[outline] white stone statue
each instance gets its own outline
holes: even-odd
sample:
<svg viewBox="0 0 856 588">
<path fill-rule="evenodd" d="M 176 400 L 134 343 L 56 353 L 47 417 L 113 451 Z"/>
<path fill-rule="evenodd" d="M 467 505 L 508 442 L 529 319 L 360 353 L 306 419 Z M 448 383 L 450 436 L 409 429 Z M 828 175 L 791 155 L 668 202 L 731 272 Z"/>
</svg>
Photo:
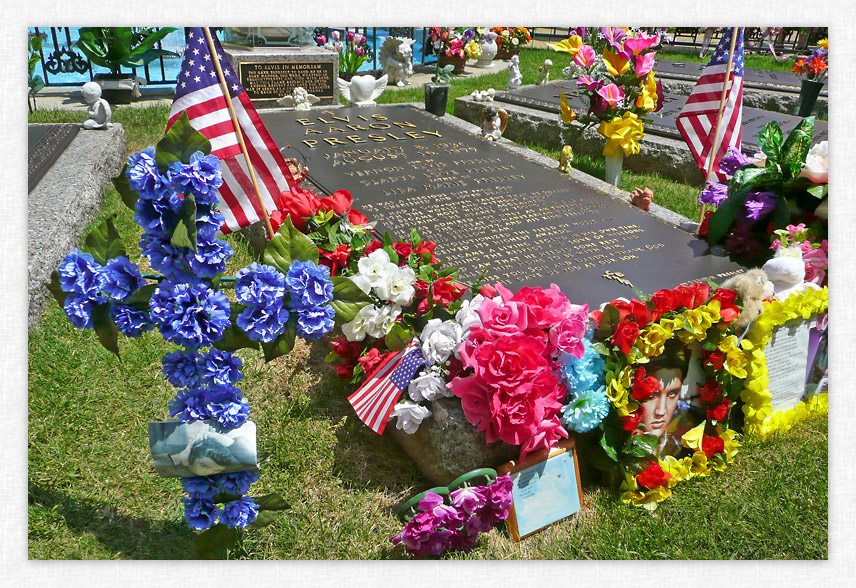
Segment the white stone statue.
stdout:
<svg viewBox="0 0 856 588">
<path fill-rule="evenodd" d="M 519 65 L 519 55 L 513 55 L 507 68 L 509 73 L 508 84 L 508 89 L 516 89 L 521 86 L 523 78 Z"/>
<path fill-rule="evenodd" d="M 81 125 L 82 128 L 88 130 L 112 128 L 113 124 L 111 121 L 112 113 L 111 108 L 108 102 L 101 98 L 102 94 L 102 90 L 100 85 L 93 81 L 83 83 L 81 90 L 84 99 L 88 105 L 87 112 L 89 116 Z"/>
<path fill-rule="evenodd" d="M 321 100 L 318 97 L 309 93 L 303 88 L 298 86 L 294 88 L 291 96 L 287 95 L 276 101 L 279 105 L 296 110 L 310 110 L 312 105 Z"/>
<path fill-rule="evenodd" d="M 553 64 L 550 59 L 545 59 L 543 66 L 539 68 L 540 77 L 536 85 L 541 85 L 546 84 L 549 80 L 549 71 Z"/>
<path fill-rule="evenodd" d="M 350 104 L 356 106 L 372 106 L 376 104 L 375 99 L 381 95 L 387 86 L 388 77 L 385 73 L 381 78 L 376 79 L 371 75 L 362 75 L 354 76 L 349 82 L 338 77 L 337 82 L 339 91 Z"/>
<path fill-rule="evenodd" d="M 481 91 L 477 90 L 471 93 L 472 99 L 477 102 L 493 102 L 495 95 L 495 89 L 491 88 Z"/>
<path fill-rule="evenodd" d="M 482 131 L 482 137 L 490 141 L 498 141 L 501 137 L 507 125 L 508 119 L 508 113 L 503 109 L 497 109 L 492 106 L 487 106 L 481 115 Z"/>
<path fill-rule="evenodd" d="M 410 85 L 409 77 L 413 75 L 412 56 L 412 46 L 416 42 L 412 39 L 401 37 L 387 37 L 384 41 L 379 51 L 379 58 L 382 65 L 383 71 L 388 77 L 389 83 L 401 87 L 406 85 Z"/>
</svg>

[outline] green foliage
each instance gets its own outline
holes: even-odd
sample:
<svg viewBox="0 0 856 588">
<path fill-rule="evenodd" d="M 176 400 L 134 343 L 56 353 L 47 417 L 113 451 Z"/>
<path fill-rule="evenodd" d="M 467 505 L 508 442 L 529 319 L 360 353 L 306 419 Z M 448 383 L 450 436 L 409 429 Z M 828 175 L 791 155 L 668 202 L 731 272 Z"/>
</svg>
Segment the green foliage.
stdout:
<svg viewBox="0 0 856 588">
<path fill-rule="evenodd" d="M 197 209 L 194 195 L 189 193 L 184 195 L 183 204 L 177 215 L 178 219 L 175 227 L 172 233 L 170 243 L 174 247 L 187 247 L 196 253 L 197 247 L 197 239 L 196 216 Z"/>
<path fill-rule="evenodd" d="M 125 163 L 119 175 L 112 179 L 112 184 L 121 197 L 122 201 L 129 209 L 134 210 L 137 201 L 139 197 L 135 191 L 131 189 L 127 175 L 128 164 Z"/>
<path fill-rule="evenodd" d="M 775 121 L 771 121 L 764 127 L 758 137 L 758 144 L 760 149 L 767 157 L 767 162 L 774 165 L 779 162 L 783 138 L 782 132 L 779 126 Z"/>
<path fill-rule="evenodd" d="M 156 146 L 156 162 L 160 173 L 165 175 L 168 169 L 173 163 L 180 162 L 186 164 L 190 163 L 191 156 L 199 150 L 205 155 L 211 154 L 211 145 L 207 138 L 192 127 L 185 110 L 181 115 L 159 141 Z"/>
<path fill-rule="evenodd" d="M 801 166 L 805 161 L 811 146 L 815 117 L 809 116 L 801 121 L 791 132 L 782 147 L 781 166 L 784 177 L 788 180 L 795 178 L 799 175 Z"/>
<path fill-rule="evenodd" d="M 385 342 L 390 351 L 400 351 L 410 343 L 414 336 L 413 332 L 401 326 L 401 323 L 395 322 L 385 337 Z"/>
<path fill-rule="evenodd" d="M 105 265 L 111 259 L 121 256 L 127 256 L 123 242 L 115 226 L 112 218 L 108 218 L 103 222 L 92 229 L 87 236 L 81 250 L 92 255 L 95 261 L 101 265 Z"/>
<path fill-rule="evenodd" d="M 92 63 L 109 69 L 114 73 L 119 73 L 122 67 L 129 68 L 142 67 L 161 56 L 179 56 L 174 52 L 155 48 L 155 45 L 169 34 L 177 29 L 173 27 L 163 27 L 156 31 L 152 28 L 132 27 L 85 27 L 80 29 L 79 39 L 72 45 L 83 53 Z"/>
<path fill-rule="evenodd" d="M 438 62 L 435 73 L 431 79 L 432 82 L 440 84 L 450 84 L 456 75 L 452 73 L 455 66 L 450 64 L 440 67 Z"/>
<path fill-rule="evenodd" d="M 334 286 L 333 291 L 333 300 L 330 304 L 336 312 L 335 323 L 339 325 L 352 321 L 361 308 L 372 303 L 371 297 L 360 289 L 350 278 L 342 276 L 333 276 L 331 280 Z"/>
<path fill-rule="evenodd" d="M 286 355 L 291 352 L 294 347 L 296 332 L 296 319 L 293 313 L 287 323 L 285 331 L 275 339 L 269 343 L 263 342 L 260 343 L 264 353 L 265 361 L 269 362 L 279 357 Z"/>
<path fill-rule="evenodd" d="M 263 257 L 265 263 L 274 267 L 286 275 L 293 261 L 311 261 L 317 264 L 319 259 L 318 249 L 309 238 L 293 226 L 290 216 L 286 216 L 278 231 L 270 240 L 266 246 Z"/>
<path fill-rule="evenodd" d="M 41 60 L 40 52 L 43 41 L 42 36 L 30 36 L 28 42 L 28 81 L 29 95 L 33 96 L 46 86 L 44 80 L 41 75 L 35 75 L 36 67 Z"/>
</svg>

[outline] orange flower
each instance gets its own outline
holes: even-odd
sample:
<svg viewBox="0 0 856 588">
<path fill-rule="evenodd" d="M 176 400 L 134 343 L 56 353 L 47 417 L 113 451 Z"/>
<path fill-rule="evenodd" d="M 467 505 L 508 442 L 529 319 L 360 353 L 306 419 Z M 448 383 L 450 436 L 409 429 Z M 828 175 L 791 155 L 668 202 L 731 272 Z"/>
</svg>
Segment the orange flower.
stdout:
<svg viewBox="0 0 856 588">
<path fill-rule="evenodd" d="M 828 69 L 828 63 L 824 60 L 818 57 L 814 57 L 808 64 L 809 69 L 811 73 L 816 75 Z"/>
<path fill-rule="evenodd" d="M 796 60 L 792 69 L 792 73 L 800 74 L 805 72 L 803 68 L 805 66 L 806 62 L 805 58 L 800 58 Z"/>
</svg>

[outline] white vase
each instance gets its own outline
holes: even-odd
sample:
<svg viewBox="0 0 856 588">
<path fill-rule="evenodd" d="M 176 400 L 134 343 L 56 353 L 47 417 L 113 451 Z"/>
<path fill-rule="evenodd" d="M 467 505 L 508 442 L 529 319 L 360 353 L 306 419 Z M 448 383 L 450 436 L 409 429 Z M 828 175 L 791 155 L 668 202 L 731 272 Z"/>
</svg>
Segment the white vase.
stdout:
<svg viewBox="0 0 856 588">
<path fill-rule="evenodd" d="M 492 68 L 494 65 L 493 61 L 496 56 L 498 49 L 496 42 L 496 33 L 490 32 L 479 42 L 482 52 L 473 66 L 481 68 Z"/>
<path fill-rule="evenodd" d="M 619 149 L 614 156 L 605 156 L 605 181 L 615 186 L 620 184 L 624 155 L 623 151 Z"/>
</svg>

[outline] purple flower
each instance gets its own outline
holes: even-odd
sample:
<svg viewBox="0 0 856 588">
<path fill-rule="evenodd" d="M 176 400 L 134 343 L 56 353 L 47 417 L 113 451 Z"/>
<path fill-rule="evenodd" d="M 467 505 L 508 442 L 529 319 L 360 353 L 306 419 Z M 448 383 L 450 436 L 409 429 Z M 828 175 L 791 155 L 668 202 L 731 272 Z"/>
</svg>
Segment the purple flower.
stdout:
<svg viewBox="0 0 856 588">
<path fill-rule="evenodd" d="M 350 31 L 346 31 L 346 36 L 345 34 L 346 40 L 346 42 L 353 42 L 354 38 L 354 32 Z"/>
<path fill-rule="evenodd" d="M 166 235 L 161 236 L 145 235 L 139 242 L 142 254 L 150 260 L 152 268 L 160 272 L 169 280 L 175 282 L 183 282 L 198 283 L 200 278 L 188 273 L 187 252 L 193 253 L 187 249 L 173 247 L 170 243 L 170 237 Z"/>
<path fill-rule="evenodd" d="M 333 285 L 330 279 L 330 269 L 326 266 L 317 266 L 311 261 L 304 262 L 294 261 L 291 265 L 284 281 L 291 293 L 292 306 L 298 308 L 310 308 L 326 304 L 333 300 Z"/>
<path fill-rule="evenodd" d="M 584 38 L 586 33 L 586 27 L 577 27 L 570 30 L 570 35 L 568 36 L 572 36 L 576 35 L 582 37 L 580 38 Z"/>
<path fill-rule="evenodd" d="M 192 498 L 184 498 L 185 512 L 185 519 L 190 527 L 195 530 L 200 531 L 207 529 L 215 523 L 220 514 L 220 510 L 211 500 Z"/>
<path fill-rule="evenodd" d="M 162 358 L 162 363 L 163 367 L 162 372 L 166 377 L 170 384 L 178 388 L 197 386 L 200 381 L 200 376 L 197 362 L 202 358 L 199 354 L 192 350 L 188 351 L 183 350 L 165 354 Z"/>
<path fill-rule="evenodd" d="M 707 181 L 705 187 L 698 198 L 700 203 L 718 206 L 728 198 L 728 189 L 727 185 L 711 181 Z"/>
<path fill-rule="evenodd" d="M 244 377 L 240 370 L 242 365 L 240 358 L 231 353 L 225 352 L 212 348 L 208 353 L 200 356 L 197 365 L 199 376 L 207 382 L 223 385 L 235 384 Z"/>
<path fill-rule="evenodd" d="M 230 385 L 215 384 L 204 390 L 205 402 L 205 408 L 210 418 L 215 419 L 223 428 L 236 428 L 243 424 L 249 416 L 249 404 L 239 389 Z"/>
<path fill-rule="evenodd" d="M 132 264 L 127 257 L 121 256 L 112 259 L 108 261 L 106 266 L 102 273 L 103 281 L 102 292 L 114 300 L 123 300 L 135 291 L 145 285 L 145 281 L 142 277 L 136 264 Z"/>
<path fill-rule="evenodd" d="M 163 281 L 152 296 L 150 301 L 151 317 L 158 325 L 165 339 L 183 346 L 196 348 L 208 346 L 221 338 L 226 328 L 231 325 L 229 300 L 222 292 L 208 288 L 205 284 L 192 286 L 188 284 L 173 284 L 168 281 Z"/>
<path fill-rule="evenodd" d="M 202 499 L 212 499 L 219 491 L 218 481 L 215 476 L 198 476 L 196 477 L 189 477 L 181 478 L 182 486 L 184 490 L 191 498 Z"/>
<path fill-rule="evenodd" d="M 578 77 L 576 83 L 579 86 L 584 86 L 588 90 L 592 92 L 596 92 L 599 88 L 603 86 L 603 81 L 594 79 L 591 75 L 586 74 Z"/>
<path fill-rule="evenodd" d="M 602 27 L 601 32 L 603 36 L 615 52 L 628 59 L 629 59 L 632 54 L 625 51 L 623 45 L 623 40 L 627 35 L 626 31 L 620 28 Z"/>
<path fill-rule="evenodd" d="M 775 193 L 767 191 L 763 192 L 753 192 L 748 194 L 744 204 L 744 211 L 746 219 L 753 221 L 757 221 L 761 220 L 767 216 L 775 209 L 777 201 Z"/>
<path fill-rule="evenodd" d="M 474 536 L 481 532 L 486 532 L 490 531 L 492 527 L 491 523 L 484 520 L 478 515 L 474 515 L 467 519 L 465 526 L 467 533 Z"/>
<path fill-rule="evenodd" d="M 96 303 L 93 299 L 81 294 L 71 293 L 65 300 L 63 309 L 72 324 L 79 328 L 93 328 L 93 324 L 92 313 L 95 311 Z"/>
<path fill-rule="evenodd" d="M 89 298 L 96 298 L 102 290 L 104 283 L 103 267 L 95 261 L 92 255 L 81 252 L 80 248 L 76 248 L 62 260 L 57 270 L 62 291 L 81 294 Z"/>
<path fill-rule="evenodd" d="M 189 164 L 178 162 L 173 163 L 169 168 L 168 173 L 173 189 L 177 192 L 185 194 L 191 192 L 199 203 L 211 205 L 217 202 L 216 191 L 223 182 L 220 170 L 220 163 L 218 158 L 214 155 L 205 156 L 202 152 L 198 151 L 191 155 Z"/>
<path fill-rule="evenodd" d="M 454 491 L 450 495 L 451 501 L 454 506 L 462 509 L 467 515 L 471 515 L 484 505 L 485 499 L 480 487 L 465 487 Z"/>
<path fill-rule="evenodd" d="M 442 529 L 439 525 L 437 520 L 431 512 L 421 512 L 407 522 L 400 535 L 395 536 L 391 539 L 395 544 L 402 542 L 409 553 L 416 556 L 431 555 L 439 555 L 448 549 L 450 538 L 453 532 L 447 529 Z"/>
<path fill-rule="evenodd" d="M 751 233 L 751 225 L 745 224 L 741 224 L 738 222 L 731 225 L 729 234 L 724 243 L 727 250 L 733 254 L 751 256 L 767 248 L 767 245 L 763 243 Z"/>
<path fill-rule="evenodd" d="M 322 46 L 326 44 L 327 41 L 325 36 L 323 35 L 318 35 L 318 37 L 316 37 L 316 43 L 318 46 Z"/>
<path fill-rule="evenodd" d="M 720 171 L 731 177 L 738 169 L 750 164 L 750 160 L 737 149 L 733 147 L 729 147 L 726 155 L 721 160 L 719 165 Z"/>
<path fill-rule="evenodd" d="M 335 325 L 335 310 L 329 306 L 322 306 L 314 308 L 297 308 L 297 314 L 298 318 L 297 323 L 297 332 L 301 338 L 315 341 L 331 331 Z"/>
<path fill-rule="evenodd" d="M 461 39 L 465 44 L 467 43 L 475 37 L 476 33 L 475 29 L 469 28 L 462 33 Z"/>
<path fill-rule="evenodd" d="M 110 310 L 111 317 L 120 332 L 129 337 L 140 337 L 143 333 L 153 329 L 155 325 L 150 319 L 148 314 L 129 305 L 113 305 Z"/>
<path fill-rule="evenodd" d="M 827 55 L 827 50 L 822 48 L 817 48 L 811 53 L 812 57 L 816 58 L 825 59 Z"/>
<path fill-rule="evenodd" d="M 259 471 L 254 470 L 247 470 L 225 474 L 221 474 L 217 476 L 219 488 L 222 492 L 234 495 L 242 495 L 247 493 L 251 484 L 255 483 L 260 477 Z"/>
<path fill-rule="evenodd" d="M 338 42 L 340 39 L 340 32 L 336 30 L 335 30 L 331 32 L 331 37 L 333 40 Z"/>
<path fill-rule="evenodd" d="M 464 523 L 465 517 L 465 513 L 452 506 L 441 504 L 434 507 L 431 512 L 436 518 L 438 523 L 443 526 L 449 528 L 458 528 Z"/>
<path fill-rule="evenodd" d="M 484 488 L 485 504 L 478 516 L 488 523 L 493 523 L 498 522 L 507 518 L 509 509 L 512 503 L 512 489 L 513 485 L 509 476 L 500 476 L 492 483 Z"/>
<path fill-rule="evenodd" d="M 468 532 L 460 530 L 453 530 L 447 539 L 447 541 L 450 550 L 457 551 L 467 552 L 474 548 L 477 540 L 477 534 L 470 535 Z"/>
<path fill-rule="evenodd" d="M 206 405 L 206 399 L 205 390 L 200 388 L 181 389 L 170 403 L 169 408 L 170 416 L 182 422 L 188 422 L 205 419 L 210 416 Z"/>
<path fill-rule="evenodd" d="M 133 154 L 128 157 L 127 163 L 128 167 L 126 173 L 131 189 L 138 193 L 143 199 L 155 200 L 159 199 L 165 194 L 171 191 L 168 180 L 160 174 L 155 161 L 155 147 L 149 147 L 143 151 Z"/>
<path fill-rule="evenodd" d="M 231 528 L 241 528 L 245 527 L 254 521 L 258 515 L 258 506 L 251 497 L 245 496 L 237 500 L 232 501 L 224 505 L 220 518 L 220 522 Z"/>
</svg>

